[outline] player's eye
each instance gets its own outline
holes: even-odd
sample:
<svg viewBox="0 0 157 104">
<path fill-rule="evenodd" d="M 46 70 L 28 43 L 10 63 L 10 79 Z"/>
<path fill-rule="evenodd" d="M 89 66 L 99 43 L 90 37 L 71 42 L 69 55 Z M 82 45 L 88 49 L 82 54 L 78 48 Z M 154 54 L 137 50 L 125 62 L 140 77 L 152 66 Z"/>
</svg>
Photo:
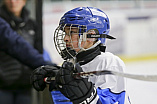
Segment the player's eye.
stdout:
<svg viewBox="0 0 157 104">
<path fill-rule="evenodd" d="M 70 31 L 70 34 L 68 35 L 72 35 L 70 36 L 77 34 L 75 31 Z"/>
<path fill-rule="evenodd" d="M 75 35 L 79 34 L 75 31 L 72 30 L 68 32 L 65 34 L 71 36 L 73 35 Z"/>
<path fill-rule="evenodd" d="M 70 31 L 70 34 L 74 34 L 75 32 L 74 31 Z"/>
</svg>

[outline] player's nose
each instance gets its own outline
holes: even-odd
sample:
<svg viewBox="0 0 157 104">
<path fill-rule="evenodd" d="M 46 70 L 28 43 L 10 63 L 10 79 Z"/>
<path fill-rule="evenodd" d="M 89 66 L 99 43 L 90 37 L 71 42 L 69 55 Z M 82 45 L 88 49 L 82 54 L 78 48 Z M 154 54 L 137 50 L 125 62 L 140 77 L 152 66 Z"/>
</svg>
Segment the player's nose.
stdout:
<svg viewBox="0 0 157 104">
<path fill-rule="evenodd" d="M 68 42 L 70 40 L 70 36 L 69 35 L 65 35 L 64 40 L 66 42 Z"/>
</svg>

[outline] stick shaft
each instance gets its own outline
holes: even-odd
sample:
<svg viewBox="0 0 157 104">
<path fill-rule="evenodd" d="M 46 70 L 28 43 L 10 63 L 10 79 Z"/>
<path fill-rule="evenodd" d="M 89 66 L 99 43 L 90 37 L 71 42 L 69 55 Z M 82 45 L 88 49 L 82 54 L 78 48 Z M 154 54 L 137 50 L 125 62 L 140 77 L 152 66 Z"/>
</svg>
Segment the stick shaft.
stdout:
<svg viewBox="0 0 157 104">
<path fill-rule="evenodd" d="M 74 77 L 74 78 L 78 79 L 79 78 L 88 78 L 88 77 L 96 75 L 96 76 L 99 75 L 105 75 L 109 74 L 110 75 L 114 75 L 122 77 L 134 79 L 138 80 L 147 81 L 157 82 L 157 75 L 140 75 L 125 73 L 120 72 L 105 70 L 101 71 L 95 71 L 87 72 L 73 73 Z M 50 80 L 46 80 L 45 83 L 47 81 L 48 82 L 56 79 L 54 78 L 56 77 L 52 77 L 50 78 L 46 78 Z"/>
</svg>

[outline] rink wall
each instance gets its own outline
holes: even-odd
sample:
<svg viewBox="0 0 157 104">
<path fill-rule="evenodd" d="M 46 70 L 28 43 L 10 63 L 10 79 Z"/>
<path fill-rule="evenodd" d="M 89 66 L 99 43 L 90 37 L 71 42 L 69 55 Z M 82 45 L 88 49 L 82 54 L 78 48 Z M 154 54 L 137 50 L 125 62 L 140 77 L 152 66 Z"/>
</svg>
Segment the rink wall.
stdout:
<svg viewBox="0 0 157 104">
<path fill-rule="evenodd" d="M 59 21 L 59 20 L 63 14 L 67 11 L 76 7 L 83 6 L 92 6 L 97 7 L 103 10 L 109 16 L 110 20 L 111 30 L 110 34 L 117 38 L 116 40 L 107 40 L 107 50 L 105 51 L 109 51 L 119 56 L 125 61 L 127 62 L 140 60 L 157 59 L 157 13 L 156 15 L 157 7 L 157 2 L 155 1 L 143 2 L 131 2 L 133 1 L 127 2 L 110 2 L 98 1 L 86 2 L 88 1 L 74 2 L 67 1 L 65 2 L 45 2 L 43 6 L 44 7 L 43 12 L 43 40 L 45 49 L 49 52 L 51 57 L 53 61 L 58 63 L 59 64 L 63 61 L 55 49 L 53 41 L 53 35 L 54 31 L 58 25 Z"/>
</svg>

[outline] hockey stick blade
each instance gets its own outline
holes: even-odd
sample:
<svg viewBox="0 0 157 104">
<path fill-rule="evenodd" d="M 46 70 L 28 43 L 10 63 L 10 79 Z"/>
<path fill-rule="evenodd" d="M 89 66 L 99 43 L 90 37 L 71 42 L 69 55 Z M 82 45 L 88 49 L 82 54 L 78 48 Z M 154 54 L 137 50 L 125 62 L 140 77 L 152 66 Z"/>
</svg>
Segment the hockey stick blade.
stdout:
<svg viewBox="0 0 157 104">
<path fill-rule="evenodd" d="M 110 75 L 114 75 L 127 78 L 138 80 L 147 81 L 157 82 L 157 75 L 140 75 L 125 73 L 119 72 L 107 70 L 103 70 L 101 71 L 95 71 L 87 72 L 73 73 L 75 79 L 76 77 L 76 79 L 83 78 L 87 78 L 91 76 L 105 75 L 109 74 Z M 44 81 L 48 83 L 52 81 L 53 80 L 55 80 L 55 77 L 50 77 L 52 78 L 45 78 L 45 80 Z"/>
</svg>

